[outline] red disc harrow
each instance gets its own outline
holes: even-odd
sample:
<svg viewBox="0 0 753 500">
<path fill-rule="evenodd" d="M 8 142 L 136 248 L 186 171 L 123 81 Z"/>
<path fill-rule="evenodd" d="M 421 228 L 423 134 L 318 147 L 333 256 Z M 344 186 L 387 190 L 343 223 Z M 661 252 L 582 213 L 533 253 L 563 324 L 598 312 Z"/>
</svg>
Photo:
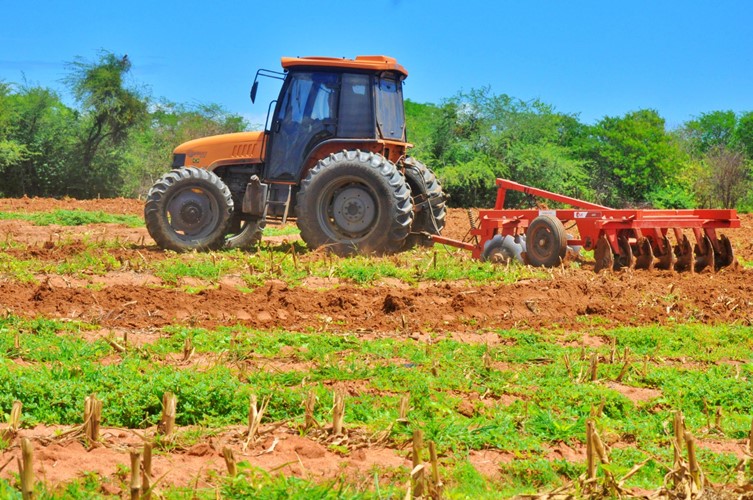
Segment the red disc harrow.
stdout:
<svg viewBox="0 0 753 500">
<path fill-rule="evenodd" d="M 700 271 L 707 268 L 715 271 L 736 262 L 729 239 L 723 235 L 717 235 L 717 229 L 740 228 L 740 221 L 734 209 L 659 210 L 649 209 L 614 209 L 503 179 L 497 179 L 497 197 L 494 209 L 480 209 L 478 227 L 472 228 L 471 233 L 475 238 L 475 244 L 433 235 L 435 242 L 470 250 L 475 258 L 490 260 L 512 257 L 505 241 L 514 241 L 524 249 L 521 259 L 529 265 L 551 267 L 562 262 L 569 247 L 581 247 L 587 250 L 594 250 L 595 270 L 628 268 L 643 269 L 673 269 L 677 271 Z M 503 208 L 507 190 L 519 191 L 528 195 L 568 205 L 573 208 L 548 210 L 537 209 L 519 210 Z M 579 237 L 575 238 L 567 233 L 564 226 L 575 223 Z M 682 230 L 691 230 L 695 241 L 693 245 Z M 674 240 L 674 246 L 670 242 L 670 233 Z"/>
</svg>

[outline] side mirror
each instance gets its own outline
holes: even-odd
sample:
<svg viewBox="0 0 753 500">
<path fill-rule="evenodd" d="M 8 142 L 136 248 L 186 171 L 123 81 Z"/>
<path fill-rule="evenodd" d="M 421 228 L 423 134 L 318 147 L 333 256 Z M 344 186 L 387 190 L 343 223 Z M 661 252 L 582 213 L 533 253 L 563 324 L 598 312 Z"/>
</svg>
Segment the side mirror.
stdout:
<svg viewBox="0 0 753 500">
<path fill-rule="evenodd" d="M 258 81 L 254 81 L 250 93 L 250 97 L 252 104 L 256 102 L 255 101 L 258 89 Z"/>
</svg>

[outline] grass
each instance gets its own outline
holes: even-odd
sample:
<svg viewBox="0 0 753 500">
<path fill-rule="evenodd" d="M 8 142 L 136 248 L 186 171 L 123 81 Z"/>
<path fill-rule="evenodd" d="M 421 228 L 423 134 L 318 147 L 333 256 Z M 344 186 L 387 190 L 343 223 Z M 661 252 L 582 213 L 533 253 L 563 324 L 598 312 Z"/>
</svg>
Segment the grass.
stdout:
<svg viewBox="0 0 753 500">
<path fill-rule="evenodd" d="M 343 258 L 309 253 L 300 241 L 264 246 L 254 253 L 237 250 L 180 254 L 165 252 L 145 258 L 143 247 L 130 243 L 118 243 L 110 240 L 94 241 L 85 239 L 80 242 L 81 248 L 61 259 L 53 251 L 48 258 L 28 258 L 24 248 L 9 244 L 4 248 L 0 245 L 0 276 L 24 282 L 38 281 L 36 275 L 51 273 L 85 278 L 124 269 L 153 274 L 161 279 L 166 287 L 181 287 L 183 278 L 193 279 L 191 285 L 196 292 L 204 287 L 215 286 L 224 278 L 238 278 L 250 289 L 263 285 L 270 280 L 282 280 L 289 286 L 300 286 L 308 277 L 334 279 L 366 286 L 388 279 L 393 279 L 413 286 L 421 282 L 443 282 L 464 281 L 474 283 L 507 284 L 526 279 L 550 279 L 550 274 L 543 270 L 515 264 L 506 266 L 476 261 L 463 253 L 453 252 L 441 247 L 434 249 L 416 249 L 402 254 L 378 257 L 362 257 Z M 71 240 L 51 244 L 50 250 L 69 247 Z"/>
<path fill-rule="evenodd" d="M 393 334 L 369 337 L 328 331 L 257 330 L 235 324 L 208 329 L 177 323 L 159 330 L 143 345 L 118 354 L 105 339 L 94 334 L 101 326 L 46 318 L 23 318 L 7 313 L 0 317 L 0 412 L 7 415 L 15 399 L 24 401 L 23 426 L 81 423 L 84 397 L 94 392 L 103 402 L 103 425 L 143 430 L 160 419 L 162 394 L 169 390 L 178 396 L 177 425 L 198 427 L 182 430 L 176 442 L 165 443 L 162 452 L 195 443 L 246 421 L 250 394 L 271 398 L 265 422 L 284 422 L 296 429 L 303 421 L 303 402 L 310 390 L 319 398 L 313 415 L 320 423 L 330 420 L 333 389 L 347 389 L 345 427 L 371 436 L 386 432 L 390 448 L 406 450 L 415 428 L 437 444 L 448 498 L 494 498 L 546 491 L 585 472 L 583 459 L 563 459 L 555 452 L 566 447 L 583 453 L 586 421 L 596 408 L 602 408 L 595 422 L 604 441 L 621 443 L 611 449 L 609 470 L 617 477 L 650 458 L 627 485 L 653 490 L 661 484 L 672 457 L 667 434 L 675 410 L 683 411 L 688 429 L 696 436 L 733 444 L 747 437 L 753 412 L 753 326 L 688 323 L 665 326 L 624 327 L 586 316 L 574 330 L 517 328 L 491 331 L 497 338 L 488 345 L 463 343 L 433 332 L 428 344 Z M 417 249 L 394 256 L 341 258 L 311 253 L 299 241 L 266 244 L 254 254 L 235 250 L 204 253 L 149 253 L 143 246 L 107 241 L 83 241 L 75 251 L 56 253 L 71 242 L 55 242 L 48 258 L 31 256 L 26 247 L 10 240 L 0 243 L 0 276 L 9 281 L 32 282 L 49 273 L 87 279 L 123 269 L 158 276 L 164 286 L 196 292 L 231 278 L 252 289 L 275 279 L 295 287 L 312 278 L 369 286 L 396 281 L 413 287 L 426 282 L 447 282 L 505 284 L 531 279 L 550 280 L 548 272 L 517 265 L 503 266 L 471 260 L 467 254 L 444 247 Z M 164 498 L 215 498 L 218 493 L 227 498 L 402 498 L 408 470 L 373 470 L 374 481 L 310 481 L 268 473 L 240 463 L 242 475 L 234 479 L 216 477 L 217 489 L 166 489 Z M 99 495 L 102 479 L 86 475 L 49 492 L 40 482 L 37 493 L 41 498 L 90 498 Z M 729 483 L 738 460 L 733 456 L 699 447 L 699 459 L 709 480 Z M 114 222 L 95 212 L 59 211 L 33 220 L 37 223 Z M 475 452 L 494 450 L 512 458 L 500 464 L 493 479 L 483 475 L 472 465 Z M 622 369 L 622 359 L 609 363 L 613 342 L 618 356 L 629 347 L 632 363 L 621 384 L 613 383 Z M 410 393 L 409 422 L 396 423 L 400 399 Z M 17 496 L 15 482 L 0 481 L 0 498 Z M 187 338 L 196 350 L 191 362 L 180 362 Z M 264 234 L 283 237 L 296 231 L 290 228 L 268 228 Z M 595 383 L 588 375 L 593 354 L 600 360 Z M 628 398 L 628 391 L 653 390 L 643 399 Z M 329 448 L 347 455 L 342 444 Z M 581 346 L 585 335 L 595 347 Z M 715 422 L 718 408 L 723 416 L 718 427 Z M 478 333 L 491 333 L 479 324 Z"/>
<path fill-rule="evenodd" d="M 472 450 L 499 449 L 520 457 L 500 469 L 505 493 L 534 492 L 553 487 L 582 472 L 583 463 L 551 459 L 550 450 L 563 444 L 583 449 L 585 422 L 594 407 L 604 407 L 598 423 L 601 434 L 634 444 L 612 450 L 612 468 L 619 476 L 651 455 L 668 464 L 672 459 L 664 431 L 675 410 L 683 410 L 691 433 L 735 441 L 747 435 L 753 410 L 753 370 L 748 363 L 736 369 L 727 360 L 748 362 L 753 341 L 753 327 L 737 326 L 714 328 L 702 325 L 667 327 L 614 328 L 590 327 L 589 334 L 604 339 L 604 345 L 587 351 L 584 359 L 580 346 L 570 344 L 571 334 L 559 331 L 497 330 L 500 344 L 487 346 L 438 338 L 431 346 L 400 338 L 361 339 L 356 336 L 323 332 L 262 331 L 236 326 L 207 329 L 172 326 L 155 335 L 154 341 L 126 353 L 118 363 L 99 363 L 115 353 L 105 341 L 86 341 L 82 335 L 94 325 L 7 316 L 0 321 L 0 396 L 0 409 L 7 414 L 15 398 L 24 401 L 24 425 L 80 423 L 83 399 L 93 391 L 104 402 L 103 425 L 142 428 L 159 420 L 161 393 L 173 390 L 179 398 L 178 425 L 201 425 L 210 430 L 246 421 L 248 395 L 270 396 L 269 421 L 303 422 L 302 404 L 308 390 L 314 389 L 320 401 L 314 416 L 320 421 L 328 420 L 332 387 L 342 384 L 356 388 L 347 399 L 346 426 L 374 432 L 389 430 L 395 447 L 408 443 L 413 429 L 422 428 L 426 440 L 434 440 L 444 457 L 445 474 L 463 479 L 448 484 L 460 496 L 495 490 L 488 479 L 474 475 L 466 458 Z M 606 382 L 615 379 L 623 363 L 601 363 L 595 384 L 578 375 L 587 372 L 592 351 L 607 360 L 612 337 L 619 351 L 629 346 L 637 360 L 622 384 L 638 388 L 649 387 L 659 392 L 650 400 L 633 402 Z M 701 462 L 708 477 L 717 483 L 732 473 L 737 460 L 704 449 Z M 659 485 L 665 472 L 658 466 L 646 466 L 627 484 L 644 487 Z M 198 356 L 214 357 L 214 363 L 175 365 L 186 339 L 190 338 Z M 399 398 L 410 392 L 410 423 L 395 427 Z M 228 495 L 245 495 L 250 484 L 226 484 Z M 285 487 L 316 491 L 325 486 L 307 483 L 285 483 Z M 723 410 L 721 429 L 710 429 L 717 407 Z M 276 492 L 278 477 L 262 486 Z M 484 367 L 484 355 L 491 357 L 493 367 Z M 355 498 L 372 493 L 348 490 Z M 267 359 L 279 368 L 264 369 Z M 641 358 L 651 357 L 645 371 Z M 296 361 L 295 368 L 286 369 L 284 364 Z M 21 346 L 13 347 L 17 335 Z"/>
<path fill-rule="evenodd" d="M 34 212 L 30 213 L 20 212 L 0 212 L 0 220 L 23 220 L 28 221 L 38 226 L 58 225 L 63 226 L 79 226 L 91 224 L 100 224 L 104 223 L 121 224 L 131 227 L 144 227 L 143 217 L 131 215 L 118 215 L 110 214 L 100 211 L 68 210 L 58 209 L 50 212 Z"/>
</svg>

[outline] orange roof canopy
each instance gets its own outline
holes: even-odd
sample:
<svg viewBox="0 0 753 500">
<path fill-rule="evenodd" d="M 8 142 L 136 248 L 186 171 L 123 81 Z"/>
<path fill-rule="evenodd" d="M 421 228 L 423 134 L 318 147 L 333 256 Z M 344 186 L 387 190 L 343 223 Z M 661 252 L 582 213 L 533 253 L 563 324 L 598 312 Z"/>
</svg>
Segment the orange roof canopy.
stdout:
<svg viewBox="0 0 753 500">
<path fill-rule="evenodd" d="M 315 56 L 301 57 L 282 57 L 282 67 L 285 69 L 298 66 L 305 66 L 346 68 L 361 69 L 375 71 L 396 71 L 407 77 L 408 73 L 403 66 L 397 63 L 396 59 L 388 56 L 379 55 L 377 56 L 358 56 L 354 59 Z"/>
</svg>

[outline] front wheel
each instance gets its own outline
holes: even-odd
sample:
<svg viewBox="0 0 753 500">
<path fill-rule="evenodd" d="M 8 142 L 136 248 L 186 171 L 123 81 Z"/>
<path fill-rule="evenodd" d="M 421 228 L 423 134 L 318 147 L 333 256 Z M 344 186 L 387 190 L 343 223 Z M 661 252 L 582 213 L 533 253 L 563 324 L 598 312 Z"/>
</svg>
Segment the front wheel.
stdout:
<svg viewBox="0 0 753 500">
<path fill-rule="evenodd" d="M 393 164 L 380 155 L 374 153 L 357 151 L 343 151 L 322 160 L 311 170 L 301 184 L 296 203 L 297 222 L 302 238 L 310 248 L 325 247 L 338 255 L 394 253 L 402 248 L 409 233 L 413 217 L 413 210 L 410 190 L 401 174 Z"/>
<path fill-rule="evenodd" d="M 224 245 L 224 236 L 233 211 L 233 202 L 230 191 L 221 179 L 214 173 L 203 169 L 183 167 L 170 171 L 154 184 L 148 193 L 144 211 L 146 226 L 150 235 L 160 247 L 181 252 L 195 250 L 219 249 Z"/>
</svg>

